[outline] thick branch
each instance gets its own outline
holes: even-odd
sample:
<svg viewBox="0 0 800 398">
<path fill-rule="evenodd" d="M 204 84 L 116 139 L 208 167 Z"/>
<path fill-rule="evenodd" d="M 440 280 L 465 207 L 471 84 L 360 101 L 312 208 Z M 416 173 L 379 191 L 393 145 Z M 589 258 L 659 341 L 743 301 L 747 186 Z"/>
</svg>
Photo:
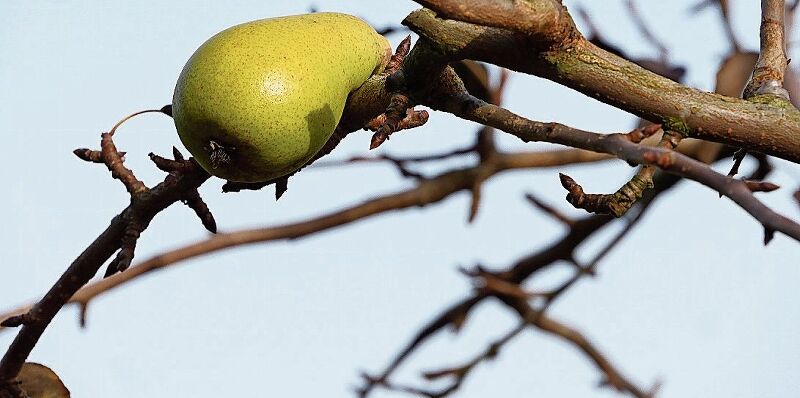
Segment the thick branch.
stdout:
<svg viewBox="0 0 800 398">
<path fill-rule="evenodd" d="M 493 127 L 516 136 L 526 142 L 543 141 L 598 152 L 608 153 L 634 164 L 655 165 L 664 170 L 701 183 L 730 198 L 760 222 L 765 229 L 765 243 L 769 242 L 776 230 L 800 241 L 800 224 L 773 211 L 756 199 L 745 183 L 717 173 L 705 164 L 669 149 L 644 146 L 634 142 L 628 134 L 604 135 L 585 131 L 556 123 L 543 123 L 527 119 L 496 105 L 489 104 L 470 95 L 466 91 L 458 78 L 441 58 L 437 62 L 437 51 L 433 44 L 421 39 L 412 51 L 399 74 L 401 79 L 405 80 L 406 90 L 414 96 L 417 102 L 487 126 Z M 422 83 L 430 80 L 419 80 L 421 76 L 437 75 L 439 81 L 435 84 Z M 683 131 L 670 127 L 675 125 L 665 125 L 663 129 L 679 133 Z M 416 61 L 424 56 L 425 62 Z"/>
<path fill-rule="evenodd" d="M 530 45 L 528 36 L 509 30 L 438 18 L 432 11 L 423 9 L 410 14 L 403 22 L 430 42 L 435 50 L 448 61 L 467 58 L 488 62 L 514 70 L 543 77 L 572 88 L 599 100 L 632 113 L 687 136 L 743 147 L 800 163 L 800 112 L 784 101 L 749 101 L 727 97 L 690 88 L 658 75 L 595 46 L 580 36 L 564 35 L 562 45 L 545 51 Z M 561 13 L 562 18 L 569 18 L 568 13 Z"/>
<path fill-rule="evenodd" d="M 655 165 L 664 170 L 701 183 L 730 198 L 760 222 L 769 236 L 771 231 L 779 231 L 795 239 L 800 241 L 800 224 L 771 210 L 755 198 L 745 183 L 720 174 L 702 163 L 674 151 L 663 148 L 648 147 L 632 142 L 626 134 L 604 135 L 585 131 L 556 123 L 545 123 L 532 121 L 500 107 L 489 104 L 471 96 L 454 84 L 449 87 L 452 91 L 448 93 L 437 92 L 426 101 L 421 101 L 435 109 L 443 110 L 465 119 L 496 128 L 516 136 L 525 141 L 545 141 L 598 152 L 609 153 L 629 162 L 646 165 Z"/>
<path fill-rule="evenodd" d="M 567 200 L 574 206 L 591 212 L 603 214 L 611 214 L 617 217 L 624 215 L 643 195 L 646 190 L 653 187 L 653 177 L 657 169 L 655 165 L 646 165 L 641 167 L 633 177 L 613 194 L 585 194 L 581 186 L 568 176 L 564 174 L 560 175 L 562 186 L 568 190 Z M 660 148 L 676 149 L 681 139 L 681 135 L 665 130 L 659 143 Z"/>
<path fill-rule="evenodd" d="M 547 44 L 559 41 L 562 36 L 574 31 L 571 19 L 565 18 L 561 15 L 565 10 L 560 1 L 552 0 L 523 1 L 501 0 L 415 0 L 421 5 L 434 11 L 444 18 L 474 23 L 487 26 L 500 27 L 513 30 L 522 33 Z"/>
<path fill-rule="evenodd" d="M 76 293 L 69 302 L 85 305 L 96 296 L 148 273 L 186 259 L 214 251 L 245 244 L 260 242 L 295 238 L 356 221 L 362 218 L 388 211 L 413 206 L 420 206 L 438 201 L 459 190 L 471 189 L 477 179 L 485 179 L 494 174 L 509 170 L 547 167 L 571 163 L 586 156 L 583 152 L 569 150 L 550 153 L 535 152 L 519 153 L 500 153 L 490 157 L 490 161 L 472 168 L 453 171 L 428 180 L 421 181 L 419 185 L 411 190 L 383 197 L 325 216 L 294 224 L 249 230 L 226 234 L 219 234 L 206 240 L 152 258 L 123 272 L 87 286 Z M 31 306 L 25 306 L 0 315 L 0 320 L 15 316 L 28 310 Z M 594 223 L 578 223 L 575 227 L 576 232 L 587 231 L 592 227 L 597 227 Z M 570 154 L 566 162 L 559 159 L 557 154 Z M 161 191 L 157 188 L 152 191 L 157 194 Z M 118 231 L 120 237 L 123 231 Z"/>
</svg>

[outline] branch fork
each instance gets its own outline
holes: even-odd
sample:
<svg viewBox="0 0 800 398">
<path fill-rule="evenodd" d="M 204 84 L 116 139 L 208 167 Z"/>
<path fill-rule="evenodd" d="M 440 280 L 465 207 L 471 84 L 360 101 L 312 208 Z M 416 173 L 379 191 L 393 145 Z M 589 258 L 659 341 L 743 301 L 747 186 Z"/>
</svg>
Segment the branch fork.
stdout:
<svg viewBox="0 0 800 398">
<path fill-rule="evenodd" d="M 119 152 L 114 144 L 112 133 L 102 133 L 101 138 L 101 151 L 93 151 L 89 149 L 76 149 L 73 153 L 81 159 L 89 162 L 105 164 L 112 173 L 112 177 L 122 182 L 131 196 L 131 208 L 137 209 L 142 198 L 150 192 L 149 188 L 134 175 L 133 171 L 124 166 L 124 152 Z M 148 217 L 143 211 L 134 211 L 127 216 L 125 229 L 119 243 L 120 249 L 116 256 L 108 265 L 104 277 L 110 276 L 128 269 L 134 257 L 137 242 L 141 234 L 147 227 L 152 216 Z M 186 160 L 177 148 L 173 147 L 173 159 L 166 159 L 150 152 L 149 156 L 157 168 L 168 173 L 164 184 L 173 184 L 182 174 L 196 172 L 202 169 L 192 160 Z M 179 200 L 191 208 L 200 219 L 205 228 L 212 233 L 216 233 L 216 223 L 210 211 L 195 187 L 183 193 Z"/>
<path fill-rule="evenodd" d="M 101 138 L 101 150 L 79 149 L 74 151 L 75 155 L 85 161 L 105 164 L 114 178 L 122 182 L 131 197 L 129 206 L 115 217 L 110 224 L 72 263 L 44 296 L 26 311 L 3 322 L 3 326 L 23 326 L 0 362 L 0 396 L 13 392 L 14 381 L 30 353 L 52 319 L 74 294 L 92 278 L 107 260 L 117 252 L 115 259 L 109 264 L 107 276 L 126 269 L 133 257 L 138 237 L 156 215 L 177 201 L 186 200 L 199 209 L 197 188 L 211 176 L 191 159 L 186 160 L 175 150 L 175 161 L 156 160 L 156 164 L 163 168 L 169 168 L 170 172 L 163 182 L 152 188 L 147 187 L 137 179 L 132 171 L 124 166 L 124 152 L 119 152 L 113 142 L 112 133 L 102 133 Z M 213 224 L 213 218 L 206 207 L 202 218 L 207 228 Z M 82 319 L 85 314 L 85 305 L 82 312 Z"/>
</svg>

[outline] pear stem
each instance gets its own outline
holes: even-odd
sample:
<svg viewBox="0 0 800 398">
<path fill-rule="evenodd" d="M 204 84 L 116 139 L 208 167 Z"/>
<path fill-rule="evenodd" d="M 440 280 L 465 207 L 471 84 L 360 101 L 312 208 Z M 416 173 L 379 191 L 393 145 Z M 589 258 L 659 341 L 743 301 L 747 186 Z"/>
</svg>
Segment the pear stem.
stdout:
<svg viewBox="0 0 800 398">
<path fill-rule="evenodd" d="M 118 121 L 111 129 L 109 132 L 109 135 L 113 136 L 118 127 L 130 119 L 136 116 L 148 113 L 162 113 L 171 116 L 171 106 L 167 105 L 159 109 L 151 109 L 139 111 L 131 114 Z"/>
</svg>

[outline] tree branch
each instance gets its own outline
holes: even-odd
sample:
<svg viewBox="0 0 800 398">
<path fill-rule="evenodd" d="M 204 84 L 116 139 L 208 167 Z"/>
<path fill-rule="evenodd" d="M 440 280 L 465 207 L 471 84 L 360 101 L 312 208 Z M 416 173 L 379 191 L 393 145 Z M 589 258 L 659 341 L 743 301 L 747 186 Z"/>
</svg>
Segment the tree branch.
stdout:
<svg viewBox="0 0 800 398">
<path fill-rule="evenodd" d="M 471 190 L 478 180 L 484 180 L 503 171 L 542 167 L 543 159 L 540 152 L 527 153 L 496 153 L 474 167 L 447 172 L 436 177 L 420 181 L 415 188 L 384 196 L 323 216 L 297 223 L 218 234 L 200 242 L 167 252 L 149 259 L 122 272 L 86 286 L 73 295 L 69 302 L 87 305 L 93 298 L 114 288 L 153 271 L 172 265 L 181 261 L 228 248 L 254 243 L 298 238 L 390 211 L 435 203 L 460 190 Z M 24 310 L 16 309 L 0 316 L 0 320 L 15 316 Z M 549 162 L 553 159 L 547 155 L 544 161 Z"/>
<path fill-rule="evenodd" d="M 541 330 L 559 337 L 574 345 L 584 353 L 596 366 L 603 374 L 605 378 L 601 384 L 614 387 L 617 391 L 626 392 L 637 398 L 650 398 L 654 396 L 654 391 L 647 391 L 636 385 L 612 364 L 610 360 L 581 333 L 577 330 L 548 316 L 542 312 L 534 309 L 524 299 L 505 297 L 503 301 L 517 312 L 522 319 L 531 325 Z"/>
<path fill-rule="evenodd" d="M 705 92 L 684 86 L 601 49 L 587 41 L 575 29 L 561 34 L 558 44 L 543 49 L 530 43 L 529 36 L 512 30 L 514 26 L 502 28 L 483 26 L 442 18 L 424 9 L 411 13 L 403 22 L 431 44 L 431 52 L 449 61 L 460 59 L 474 59 L 549 79 L 665 127 L 689 137 L 698 138 L 751 149 L 798 163 L 800 159 L 800 112 L 786 102 L 764 102 L 742 100 Z M 559 26 L 571 26 L 571 19 L 566 11 L 550 16 L 565 19 Z M 545 0 L 530 0 L 533 4 L 550 3 Z M 551 34 L 557 31 L 546 31 Z"/>
<path fill-rule="evenodd" d="M 571 223 L 568 233 L 554 243 L 519 260 L 503 271 L 491 273 L 492 277 L 511 283 L 519 285 L 533 275 L 562 260 L 573 261 L 576 251 L 581 244 L 616 219 L 606 215 L 593 215 Z M 377 376 L 364 376 L 365 383 L 358 391 L 360 397 L 366 397 L 377 387 L 391 385 L 389 380 L 395 372 L 424 342 L 447 326 L 452 326 L 456 331 L 466 322 L 471 311 L 492 294 L 485 289 L 477 289 L 471 296 L 449 307 L 420 329 L 407 345 L 403 347 Z M 620 233 L 613 237 L 610 241 L 592 260 L 585 268 L 589 271 L 581 274 L 590 274 L 597 264 L 620 240 L 640 218 L 645 210 L 663 193 L 675 186 L 681 179 L 676 176 L 659 172 L 655 181 L 655 189 L 648 192 L 638 204 L 639 211 Z M 540 310 L 545 310 L 551 302 L 576 283 L 574 276 L 549 296 Z"/>
<path fill-rule="evenodd" d="M 783 88 L 784 77 L 788 61 L 785 50 L 784 25 L 784 19 L 785 9 L 784 0 L 761 0 L 762 11 L 760 31 L 760 52 L 752 76 L 745 89 L 743 97 L 747 99 L 766 94 L 778 97 L 788 101 L 789 97 L 788 91 Z"/>
<path fill-rule="evenodd" d="M 779 231 L 800 242 L 800 224 L 771 210 L 754 197 L 747 184 L 718 173 L 704 164 L 672 150 L 664 148 L 648 147 L 632 142 L 626 134 L 617 134 L 603 135 L 585 131 L 554 123 L 542 123 L 529 120 L 500 107 L 486 103 L 471 96 L 463 90 L 459 91 L 457 85 L 451 85 L 449 95 L 439 92 L 429 101 L 422 101 L 434 108 L 446 111 L 459 117 L 493 127 L 516 136 L 526 142 L 533 141 L 545 141 L 598 152 L 613 154 L 619 158 L 635 164 L 654 165 L 664 170 L 696 181 L 711 188 L 728 197 L 749 213 L 762 224 L 765 230 L 765 243 L 769 242 L 774 231 Z"/>
<path fill-rule="evenodd" d="M 128 170 L 128 172 L 115 171 L 115 177 L 121 176 L 124 181 L 132 182 L 125 184 L 132 196 L 130 205 L 112 220 L 110 225 L 78 256 L 46 294 L 26 312 L 28 318 L 0 362 L 0 385 L 9 383 L 15 378 L 29 354 L 54 316 L 79 288 L 88 282 L 96 273 L 103 263 L 122 247 L 123 237 L 133 221 L 145 227 L 155 215 L 175 202 L 183 199 L 186 192 L 194 190 L 209 178 L 208 174 L 198 166 L 187 167 L 186 172 L 178 174 L 172 174 L 151 190 L 143 189 L 129 170 L 122 166 L 120 159 L 116 156 L 109 165 L 110 170 Z M 103 151 L 112 150 L 117 154 L 108 134 L 103 134 Z"/>
</svg>

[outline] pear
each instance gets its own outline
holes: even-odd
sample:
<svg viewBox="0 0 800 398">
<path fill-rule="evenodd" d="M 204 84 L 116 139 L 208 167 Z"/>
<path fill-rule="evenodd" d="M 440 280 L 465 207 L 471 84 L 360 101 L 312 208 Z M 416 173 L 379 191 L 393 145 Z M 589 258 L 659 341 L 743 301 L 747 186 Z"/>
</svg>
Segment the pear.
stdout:
<svg viewBox="0 0 800 398">
<path fill-rule="evenodd" d="M 253 21 L 229 28 L 215 35 L 199 47 L 182 70 L 174 92 L 172 113 L 180 139 L 202 167 L 215 176 L 237 182 L 262 182 L 286 175 L 300 168 L 322 148 L 340 121 L 348 96 L 373 75 L 383 70 L 391 55 L 391 49 L 387 40 L 360 18 L 340 13 L 315 13 Z"/>
</svg>

